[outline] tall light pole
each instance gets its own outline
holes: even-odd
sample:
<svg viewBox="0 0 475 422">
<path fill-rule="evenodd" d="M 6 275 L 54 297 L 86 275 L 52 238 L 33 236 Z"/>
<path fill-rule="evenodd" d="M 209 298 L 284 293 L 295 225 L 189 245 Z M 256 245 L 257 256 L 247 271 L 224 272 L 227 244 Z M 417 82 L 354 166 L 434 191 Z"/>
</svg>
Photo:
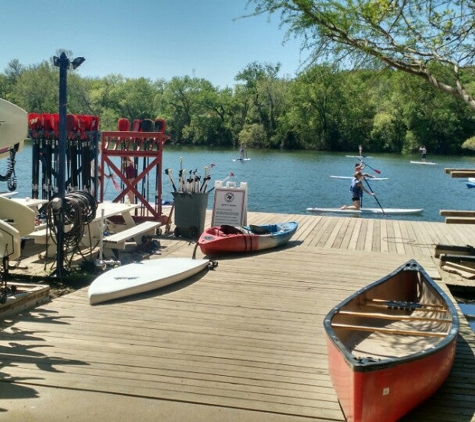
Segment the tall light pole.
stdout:
<svg viewBox="0 0 475 422">
<path fill-rule="evenodd" d="M 66 145 L 66 136 L 67 94 L 67 72 L 69 68 L 75 69 L 81 65 L 86 59 L 82 57 L 78 57 L 70 61 L 64 52 L 59 57 L 53 56 L 53 64 L 59 68 L 59 130 L 58 153 L 58 172 L 57 177 L 58 197 L 53 206 L 55 210 L 55 223 L 57 227 L 56 237 L 57 243 L 57 261 L 56 276 L 62 278 L 66 272 L 64 268 L 64 215 L 65 193 L 65 183 Z"/>
</svg>

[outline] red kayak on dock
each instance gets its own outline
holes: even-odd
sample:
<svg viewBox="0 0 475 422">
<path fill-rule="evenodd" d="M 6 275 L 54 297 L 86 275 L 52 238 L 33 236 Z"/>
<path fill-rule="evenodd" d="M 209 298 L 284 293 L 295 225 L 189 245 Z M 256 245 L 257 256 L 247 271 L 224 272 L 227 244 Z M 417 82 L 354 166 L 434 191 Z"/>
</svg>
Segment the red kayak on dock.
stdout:
<svg viewBox="0 0 475 422">
<path fill-rule="evenodd" d="M 206 255 L 233 252 L 250 252 L 263 250 L 273 248 L 282 245 L 290 240 L 295 233 L 298 227 L 297 222 L 288 222 L 284 223 L 261 225 L 252 225 L 240 227 L 225 225 L 211 227 L 205 230 L 201 235 L 198 241 L 201 251 Z"/>
<path fill-rule="evenodd" d="M 456 308 L 440 287 L 435 283 L 418 263 L 412 260 L 378 281 L 358 291 L 331 310 L 324 320 L 324 326 L 327 336 L 328 359 L 330 376 L 347 421 L 396 421 L 436 392 L 450 373 L 454 361 L 459 324 Z"/>
</svg>

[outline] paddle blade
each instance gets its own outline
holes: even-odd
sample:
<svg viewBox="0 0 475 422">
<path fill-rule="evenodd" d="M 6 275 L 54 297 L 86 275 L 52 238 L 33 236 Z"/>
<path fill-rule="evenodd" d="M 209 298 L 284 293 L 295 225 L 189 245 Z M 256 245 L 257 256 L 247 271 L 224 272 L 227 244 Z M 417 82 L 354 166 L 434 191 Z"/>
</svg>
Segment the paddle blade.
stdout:
<svg viewBox="0 0 475 422">
<path fill-rule="evenodd" d="M 374 172 L 379 175 L 380 173 L 381 175 L 381 171 L 376 169 L 373 169 Z"/>
</svg>

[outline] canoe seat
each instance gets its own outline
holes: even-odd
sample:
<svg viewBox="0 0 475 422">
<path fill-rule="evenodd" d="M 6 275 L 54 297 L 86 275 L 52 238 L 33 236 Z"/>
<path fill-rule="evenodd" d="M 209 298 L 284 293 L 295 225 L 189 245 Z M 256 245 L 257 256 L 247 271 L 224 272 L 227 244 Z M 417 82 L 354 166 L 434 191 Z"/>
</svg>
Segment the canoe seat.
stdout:
<svg viewBox="0 0 475 422">
<path fill-rule="evenodd" d="M 271 231 L 267 229 L 260 226 L 254 225 L 249 225 L 249 228 L 252 234 L 260 235 L 271 234 Z"/>
</svg>

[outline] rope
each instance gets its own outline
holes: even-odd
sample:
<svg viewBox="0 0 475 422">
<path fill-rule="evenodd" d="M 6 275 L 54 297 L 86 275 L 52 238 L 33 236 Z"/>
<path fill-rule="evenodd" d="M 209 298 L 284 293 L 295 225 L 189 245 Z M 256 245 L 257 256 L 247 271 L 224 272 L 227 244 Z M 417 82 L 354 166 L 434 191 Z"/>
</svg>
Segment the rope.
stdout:
<svg viewBox="0 0 475 422">
<path fill-rule="evenodd" d="M 5 175 L 0 174 L 0 181 L 7 181 L 8 183 L 8 188 L 10 191 L 14 191 L 17 187 L 17 180 L 15 172 L 15 160 L 16 150 L 14 147 L 9 149 L 10 155 L 7 164 L 7 170 Z"/>
<path fill-rule="evenodd" d="M 64 219 L 64 225 L 67 230 L 63 235 L 63 247 L 66 253 L 65 258 L 68 251 L 73 253 L 67 265 L 71 262 L 75 252 L 79 250 L 79 246 L 84 234 L 84 227 L 92 222 L 96 216 L 97 202 L 93 196 L 88 191 L 78 191 L 68 193 L 65 197 L 62 211 L 62 215 Z M 55 235 L 54 237 L 46 237 L 52 239 L 56 243 L 57 230 L 60 222 L 61 215 L 59 211 L 55 206 L 54 201 L 50 201 L 46 206 L 47 226 L 47 233 L 49 231 Z"/>
</svg>

